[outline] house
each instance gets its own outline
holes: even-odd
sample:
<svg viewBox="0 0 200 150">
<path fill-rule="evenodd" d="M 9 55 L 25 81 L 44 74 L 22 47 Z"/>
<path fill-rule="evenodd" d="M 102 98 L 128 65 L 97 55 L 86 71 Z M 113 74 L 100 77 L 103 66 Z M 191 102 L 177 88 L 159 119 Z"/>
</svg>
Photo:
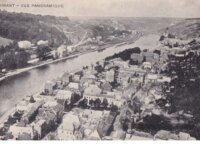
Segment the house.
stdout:
<svg viewBox="0 0 200 150">
<path fill-rule="evenodd" d="M 100 95 L 102 91 L 97 85 L 91 84 L 92 85 L 88 85 L 90 86 L 88 87 L 84 90 L 84 94 L 89 95 Z"/>
<path fill-rule="evenodd" d="M 61 58 L 67 55 L 68 51 L 67 50 L 67 46 L 66 45 L 62 45 L 58 47 L 56 51 L 58 55 L 59 58 Z"/>
<path fill-rule="evenodd" d="M 47 134 L 46 129 L 47 125 L 45 120 L 43 119 L 39 120 L 38 120 L 33 124 L 35 125 L 33 125 L 35 130 L 38 134 L 39 137 L 38 138 L 40 139 L 46 135 Z"/>
<path fill-rule="evenodd" d="M 190 134 L 182 132 L 179 132 L 179 136 L 178 134 L 180 140 L 197 140 L 195 138 L 190 136 Z"/>
<path fill-rule="evenodd" d="M 158 62 L 160 58 L 160 55 L 157 53 L 153 53 L 153 55 L 154 61 Z"/>
<path fill-rule="evenodd" d="M 96 128 L 99 122 L 99 120 L 103 118 L 104 116 L 109 114 L 109 111 L 105 111 L 91 110 L 85 109 L 85 110 L 80 112 L 79 115 L 81 124 L 84 128 L 93 130 L 94 129 Z"/>
<path fill-rule="evenodd" d="M 65 99 L 66 100 L 71 99 L 73 93 L 71 91 L 63 90 L 58 90 L 57 94 L 56 95 L 56 99 Z"/>
<path fill-rule="evenodd" d="M 118 59 L 114 59 L 113 62 L 114 66 L 117 66 L 121 68 L 128 68 L 128 66 L 129 66 L 127 61 L 123 61 L 123 60 L 116 58 Z"/>
<path fill-rule="evenodd" d="M 74 82 L 70 82 L 68 85 L 68 86 L 70 89 L 79 90 L 79 84 Z"/>
<path fill-rule="evenodd" d="M 19 126 L 16 124 L 15 124 L 11 126 L 10 127 L 8 132 L 11 132 L 12 136 L 13 134 L 13 139 L 15 139 L 15 140 L 19 138 L 20 135 L 24 134 L 28 134 L 31 138 L 32 139 L 33 139 L 35 134 L 34 131 L 33 127 L 31 126 L 27 126 L 23 127 Z"/>
<path fill-rule="evenodd" d="M 170 132 L 171 131 L 161 130 L 159 131 L 155 134 L 154 139 L 169 140 L 196 140 L 195 138 L 190 136 L 190 134 L 183 132 L 179 132 L 179 134 L 175 134 Z"/>
<path fill-rule="evenodd" d="M 125 97 L 127 99 L 131 99 L 132 95 L 136 93 L 137 89 L 137 87 L 135 86 L 129 86 L 125 88 L 123 92 L 123 97 Z"/>
<path fill-rule="evenodd" d="M 112 87 L 110 83 L 108 82 L 103 83 L 101 85 L 101 90 L 102 88 L 103 92 L 107 92 L 108 90 L 108 92 L 112 91 Z"/>
<path fill-rule="evenodd" d="M 63 90 L 59 90 L 56 95 L 56 99 L 58 102 L 61 101 L 63 101 L 60 103 L 64 104 L 62 103 L 66 104 L 70 104 L 71 103 L 71 99 L 73 94 L 71 91 Z"/>
<path fill-rule="evenodd" d="M 76 74 L 72 76 L 72 81 L 75 82 L 79 82 L 81 78 L 82 77 L 78 74 Z"/>
<path fill-rule="evenodd" d="M 120 69 L 118 72 L 117 79 L 117 83 L 121 84 L 123 87 L 127 87 L 126 86 L 128 83 L 129 78 L 132 76 L 133 72 L 131 71 L 132 72 L 129 71 Z"/>
<path fill-rule="evenodd" d="M 30 49 L 32 45 L 30 41 L 19 41 L 18 43 L 18 47 L 22 49 Z"/>
<path fill-rule="evenodd" d="M 175 53 L 175 57 L 180 58 L 185 58 L 183 57 L 187 56 L 187 54 L 188 54 L 186 50 L 178 49 L 177 49 Z"/>
<path fill-rule="evenodd" d="M 61 79 L 64 84 L 68 84 L 70 81 L 70 77 L 71 75 L 70 74 L 66 72 L 66 73 L 63 74 L 61 78 Z"/>
<path fill-rule="evenodd" d="M 131 55 L 131 60 L 139 63 L 140 64 L 141 64 L 144 58 L 142 54 L 138 53 L 134 53 L 132 54 Z"/>
<path fill-rule="evenodd" d="M 115 95 L 111 95 L 103 94 L 95 95 L 85 94 L 84 92 L 83 97 L 84 99 L 85 97 L 88 101 L 88 105 L 91 105 L 89 104 L 90 100 L 94 100 L 99 99 L 101 102 L 102 104 L 104 100 L 107 100 L 108 104 L 108 107 L 112 105 L 112 104 L 117 106 L 120 107 L 123 105 L 124 101 L 122 99 L 118 100 L 120 99 L 117 99 Z"/>
<path fill-rule="evenodd" d="M 48 94 L 53 94 L 53 91 L 56 84 L 55 83 L 51 81 L 48 81 L 45 83 L 44 92 Z"/>
<path fill-rule="evenodd" d="M 125 132 L 122 130 L 116 130 L 118 131 L 114 131 L 112 134 L 112 139 L 115 140 L 125 140 L 126 136 L 126 132 Z"/>
<path fill-rule="evenodd" d="M 96 81 L 96 77 L 93 75 L 86 74 L 81 78 L 81 82 L 80 80 L 81 84 L 84 84 L 86 82 L 90 84 L 92 84 Z"/>
<path fill-rule="evenodd" d="M 44 108 L 53 107 L 57 105 L 58 103 L 58 102 L 53 100 L 49 100 L 46 102 L 45 103 L 43 106 Z"/>
<path fill-rule="evenodd" d="M 156 74 L 147 74 L 146 79 L 151 82 L 156 82 L 158 78 L 158 75 Z"/>
<path fill-rule="evenodd" d="M 47 133 L 54 129 L 58 122 L 58 113 L 55 109 L 51 108 L 47 108 L 43 107 L 39 109 L 38 114 L 39 115 L 37 115 L 35 120 L 37 121 L 41 120 L 45 120 L 46 124 L 46 129 L 45 127 L 46 131 L 45 129 L 46 133 Z"/>
<path fill-rule="evenodd" d="M 61 80 L 57 80 L 56 83 L 57 90 L 58 89 L 63 89 L 63 85 Z"/>
<path fill-rule="evenodd" d="M 148 92 L 152 94 L 152 95 L 155 99 L 159 99 L 163 97 L 162 94 L 162 92 L 159 92 L 153 89 L 152 89 Z"/>
<path fill-rule="evenodd" d="M 58 128 L 57 131 L 58 139 L 61 140 L 76 140 L 75 131 L 79 129 L 77 128 L 80 128 L 80 122 L 78 116 L 73 113 L 74 112 L 70 112 L 68 113 L 63 116 L 63 120 L 61 124 Z"/>
<path fill-rule="evenodd" d="M 81 96 L 82 92 L 82 86 L 79 85 L 81 84 L 74 82 L 70 82 L 67 86 L 66 88 L 65 86 L 65 90 L 71 91 L 73 94 L 76 94 Z"/>
<path fill-rule="evenodd" d="M 37 43 L 38 46 L 42 46 L 40 45 L 44 46 L 48 46 L 49 42 L 47 41 L 39 40 Z"/>
<path fill-rule="evenodd" d="M 114 82 L 115 76 L 115 72 L 112 68 L 110 71 L 106 71 L 106 79 L 105 80 L 109 82 Z"/>
<path fill-rule="evenodd" d="M 97 130 L 98 129 L 95 129 L 88 134 L 90 135 L 86 135 L 88 136 L 84 139 L 87 140 L 101 140 L 101 138 Z"/>
<path fill-rule="evenodd" d="M 116 100 L 124 100 L 122 98 L 123 92 L 121 91 L 114 90 L 116 91 L 113 92 Z M 107 95 L 109 95 L 109 92 L 107 92 Z"/>
<path fill-rule="evenodd" d="M 21 112 L 28 111 L 29 108 L 30 110 L 29 103 L 29 102 L 25 100 L 23 100 L 21 101 L 15 105 L 16 112 L 17 111 Z"/>
<path fill-rule="evenodd" d="M 114 115 L 110 115 L 103 117 L 103 120 L 102 118 L 98 125 L 97 130 L 100 136 L 103 137 L 108 136 L 112 130 L 112 128 L 115 117 Z"/>
<path fill-rule="evenodd" d="M 143 52 L 142 54 L 146 62 L 152 62 L 150 63 L 154 62 L 154 53 L 152 52 L 146 51 L 148 52 Z"/>
<path fill-rule="evenodd" d="M 154 139 L 157 139 L 168 140 L 171 133 L 170 131 L 162 130 L 158 131 L 154 136 Z"/>
<path fill-rule="evenodd" d="M 32 120 L 33 121 L 38 112 L 39 108 L 42 107 L 43 103 L 44 105 L 44 101 L 39 101 L 35 102 L 33 106 L 27 111 L 23 114 L 21 121 L 25 124 L 29 124 Z"/>
<path fill-rule="evenodd" d="M 152 68 L 152 64 L 149 62 L 144 62 L 143 65 L 144 69 L 151 69 Z"/>
<path fill-rule="evenodd" d="M 26 133 L 23 133 L 19 135 L 17 139 L 18 140 L 30 140 L 28 141 L 32 140 L 32 138 L 30 134 Z"/>
<path fill-rule="evenodd" d="M 157 81 L 162 83 L 166 82 L 170 83 L 171 81 L 171 77 L 164 76 L 160 76 L 162 77 L 159 77 Z"/>
</svg>

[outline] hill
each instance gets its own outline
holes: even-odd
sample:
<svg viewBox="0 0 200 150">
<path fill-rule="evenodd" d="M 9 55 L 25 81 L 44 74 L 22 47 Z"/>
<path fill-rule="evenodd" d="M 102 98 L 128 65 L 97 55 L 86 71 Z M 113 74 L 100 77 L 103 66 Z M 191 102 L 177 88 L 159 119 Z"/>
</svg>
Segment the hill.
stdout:
<svg viewBox="0 0 200 150">
<path fill-rule="evenodd" d="M 38 41 L 39 40 L 47 40 L 52 44 L 56 43 L 56 45 L 63 44 L 61 43 L 67 42 L 65 43 L 70 43 L 70 42 L 67 38 L 64 33 L 59 31 L 58 29 L 53 26 L 48 26 L 42 22 L 51 24 L 55 24 L 60 21 L 65 21 L 65 22 L 69 21 L 68 17 L 61 17 L 47 16 L 35 15 L 23 13 L 12 13 L 4 11 L 0 11 L 0 35 L 1 37 L 10 39 L 15 40 L 28 40 L 34 43 Z"/>
<path fill-rule="evenodd" d="M 15 40 L 28 40 L 34 43 L 40 40 L 48 40 L 51 45 L 56 47 L 62 44 L 66 44 L 67 45 L 72 44 L 83 43 L 89 39 L 96 39 L 97 37 L 101 39 L 101 41 L 106 42 L 110 39 L 114 38 L 123 39 L 124 36 L 126 36 L 125 40 L 130 37 L 132 38 L 140 36 L 143 34 L 148 33 L 157 32 L 157 30 L 165 28 L 173 24 L 179 23 L 181 19 L 167 18 L 131 18 L 111 17 L 103 18 L 105 17 L 81 18 L 75 18 L 61 17 L 36 15 L 24 13 L 13 13 L 4 11 L 0 11 L 0 36 L 4 38 Z"/>
<path fill-rule="evenodd" d="M 186 19 L 168 28 L 170 33 L 172 33 L 179 38 L 185 39 L 192 38 L 196 38 L 200 37 L 200 19 L 196 18 L 194 19 Z"/>
</svg>

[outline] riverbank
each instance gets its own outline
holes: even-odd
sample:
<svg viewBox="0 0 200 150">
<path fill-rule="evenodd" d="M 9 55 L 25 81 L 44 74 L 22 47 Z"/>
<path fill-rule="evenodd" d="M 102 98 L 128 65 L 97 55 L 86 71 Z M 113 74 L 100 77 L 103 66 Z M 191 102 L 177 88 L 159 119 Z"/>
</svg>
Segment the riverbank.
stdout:
<svg viewBox="0 0 200 150">
<path fill-rule="evenodd" d="M 4 76 L 0 78 L 0 82 L 10 77 L 21 74 L 22 73 L 26 72 L 30 70 L 34 69 L 47 65 L 54 63 L 55 63 L 65 60 L 74 58 L 79 56 L 85 54 L 101 50 L 103 48 L 99 48 L 99 49 L 92 50 L 78 53 L 77 54 L 73 54 L 69 56 L 63 57 L 55 60 L 49 61 L 36 65 L 29 67 L 24 68 L 15 70 L 16 71 L 11 71 L 9 72 Z M 114 46 L 112 45 L 107 45 L 109 46 L 105 46 L 104 49 Z"/>
<path fill-rule="evenodd" d="M 100 47 L 97 49 L 81 52 L 74 54 L 73 54 L 69 56 L 63 57 L 55 60 L 47 61 L 43 63 L 43 62 L 39 64 L 36 65 L 23 68 L 10 71 L 5 75 L 1 77 L 0 78 L 0 82 L 13 76 L 18 75 L 20 74 L 31 70 L 34 69 L 47 65 L 59 62 L 65 60 L 74 58 L 79 56 L 82 55 L 89 53 L 91 53 L 97 51 L 103 51 L 108 48 L 111 47 L 117 47 L 115 48 L 122 46 L 126 44 L 131 44 L 140 39 L 143 36 L 139 36 L 136 38 L 130 39 L 125 42 L 126 41 L 122 41 L 118 43 L 115 42 L 111 44 L 112 43 L 107 44 L 106 46 Z"/>
</svg>

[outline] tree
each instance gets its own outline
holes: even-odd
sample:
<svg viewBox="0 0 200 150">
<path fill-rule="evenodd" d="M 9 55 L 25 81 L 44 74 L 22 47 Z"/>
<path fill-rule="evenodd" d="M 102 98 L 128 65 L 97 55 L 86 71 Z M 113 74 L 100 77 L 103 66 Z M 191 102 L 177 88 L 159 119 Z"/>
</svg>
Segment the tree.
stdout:
<svg viewBox="0 0 200 150">
<path fill-rule="evenodd" d="M 29 59 L 29 53 L 27 53 L 27 52 L 23 50 L 17 53 L 19 54 L 16 55 L 16 59 L 15 59 L 17 67 L 19 68 L 24 67 L 26 66 Z"/>
<path fill-rule="evenodd" d="M 85 99 L 83 101 L 83 106 L 86 107 L 87 107 L 88 101 L 89 100 Z"/>
<path fill-rule="evenodd" d="M 103 67 L 101 65 L 97 64 L 95 67 L 95 70 L 99 73 L 101 73 L 103 71 Z"/>
<path fill-rule="evenodd" d="M 89 105 L 92 107 L 94 107 L 94 100 L 92 99 L 90 100 L 89 101 Z"/>
<path fill-rule="evenodd" d="M 193 132 L 194 136 L 198 139 L 200 139 L 200 123 L 196 123 L 198 124 L 195 124 L 195 126 L 193 130 Z"/>
<path fill-rule="evenodd" d="M 103 99 L 103 103 L 102 104 L 104 108 L 107 108 L 108 104 L 108 100 L 107 99 Z"/>
<path fill-rule="evenodd" d="M 166 38 L 162 35 L 159 40 L 160 41 L 162 41 Z"/>
<path fill-rule="evenodd" d="M 168 34 L 168 38 L 175 38 L 175 35 L 174 35 L 170 33 Z"/>
<path fill-rule="evenodd" d="M 161 51 L 156 49 L 156 51 L 155 49 L 153 53 L 155 53 L 159 55 L 161 54 Z"/>
<path fill-rule="evenodd" d="M 6 51 L 5 52 L 5 47 L 2 45 L 0 48 L 0 55 L 4 54 Z"/>
<path fill-rule="evenodd" d="M 130 128 L 129 127 L 130 120 L 123 116 L 121 116 L 120 119 L 120 123 L 122 127 L 123 130 L 126 131 Z"/>
<path fill-rule="evenodd" d="M 101 101 L 98 97 L 95 101 L 95 107 L 98 108 L 99 108 L 101 104 Z"/>
<path fill-rule="evenodd" d="M 35 103 L 35 100 L 33 96 L 31 95 L 30 99 L 30 103 Z"/>
<path fill-rule="evenodd" d="M 135 113 L 139 113 L 140 114 L 142 104 L 140 100 L 139 101 L 138 97 L 135 97 L 132 102 L 133 107 L 132 105 L 133 108 Z"/>
<path fill-rule="evenodd" d="M 6 52 L 3 56 L 2 62 L 2 66 L 8 69 L 15 69 L 17 65 L 16 64 L 15 60 L 15 56 L 14 52 Z"/>
<path fill-rule="evenodd" d="M 142 62 L 146 62 L 146 55 L 145 57 L 144 55 L 143 60 Z"/>
<path fill-rule="evenodd" d="M 118 107 L 117 106 L 112 104 L 111 107 L 111 112 L 118 112 Z"/>
<path fill-rule="evenodd" d="M 41 60 L 45 59 L 45 58 L 50 51 L 51 49 L 47 46 L 42 45 L 38 46 L 37 50 L 37 54 L 40 60 L 41 58 Z"/>
<path fill-rule="evenodd" d="M 16 121 L 13 117 L 9 115 L 7 122 L 10 126 L 11 125 L 15 123 L 16 123 Z"/>
<path fill-rule="evenodd" d="M 83 108 L 86 108 L 88 103 L 88 100 L 84 98 L 81 102 L 80 101 L 78 105 Z"/>
<path fill-rule="evenodd" d="M 80 101 L 80 95 L 75 93 L 73 94 L 71 99 L 72 103 L 76 103 L 79 99 Z"/>
</svg>

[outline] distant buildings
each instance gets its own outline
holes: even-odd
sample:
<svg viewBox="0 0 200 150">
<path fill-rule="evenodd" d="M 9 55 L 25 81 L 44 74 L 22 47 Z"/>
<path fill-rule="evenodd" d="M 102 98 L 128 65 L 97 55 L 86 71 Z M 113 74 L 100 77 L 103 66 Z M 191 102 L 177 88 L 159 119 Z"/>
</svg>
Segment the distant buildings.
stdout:
<svg viewBox="0 0 200 150">
<path fill-rule="evenodd" d="M 18 47 L 22 49 L 30 49 L 32 45 L 30 41 L 19 41 L 18 43 Z"/>
<path fill-rule="evenodd" d="M 39 40 L 37 43 L 38 46 L 48 46 L 49 42 L 47 41 Z"/>
</svg>

